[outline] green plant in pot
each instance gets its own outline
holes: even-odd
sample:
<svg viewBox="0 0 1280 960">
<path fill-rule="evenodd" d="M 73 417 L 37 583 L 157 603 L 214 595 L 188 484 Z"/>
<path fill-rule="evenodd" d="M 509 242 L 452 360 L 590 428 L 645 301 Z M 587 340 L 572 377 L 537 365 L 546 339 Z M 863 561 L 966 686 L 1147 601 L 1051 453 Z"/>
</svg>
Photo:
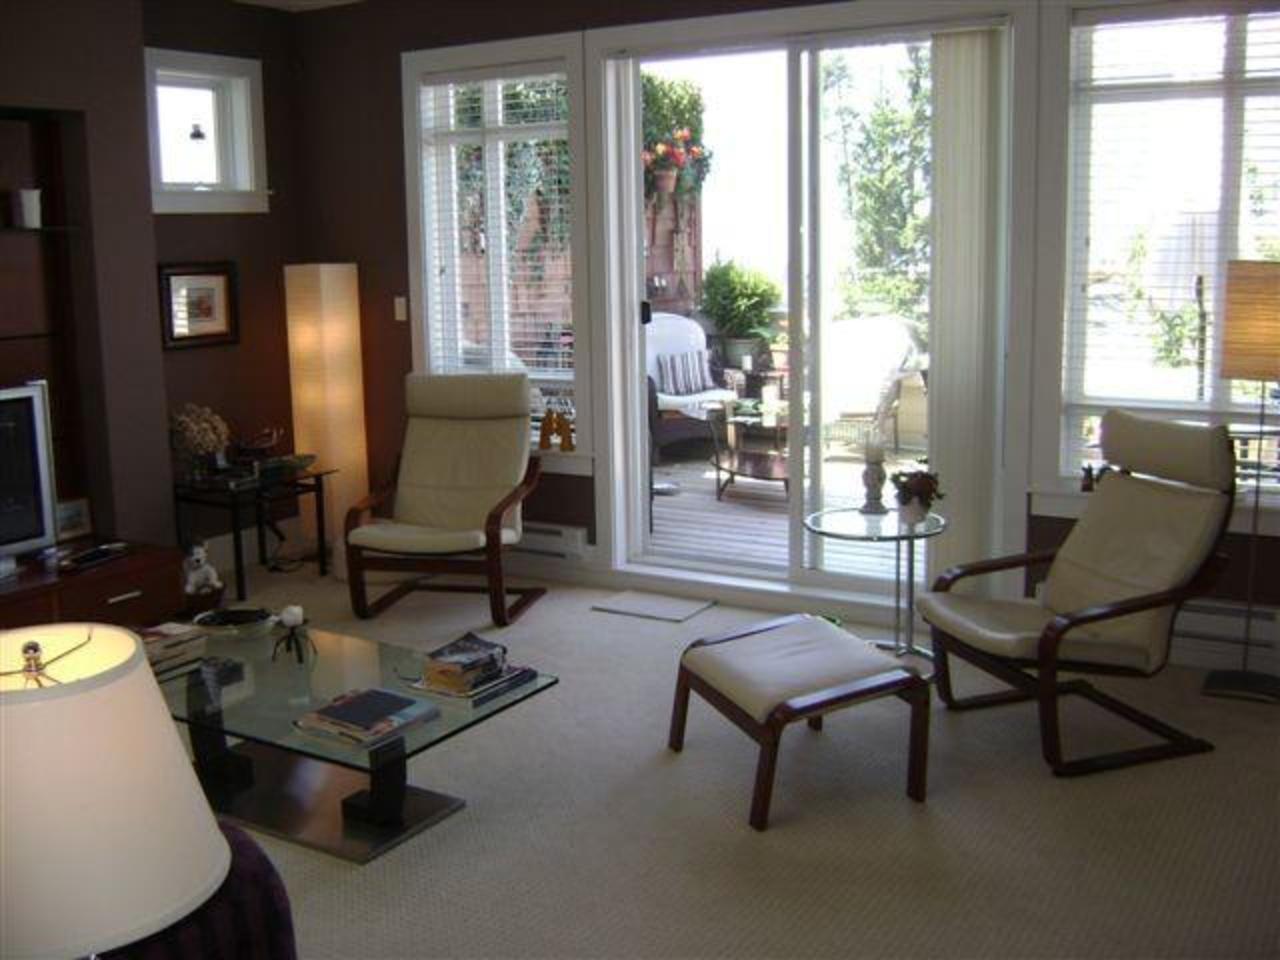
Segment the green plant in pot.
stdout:
<svg viewBox="0 0 1280 960">
<path fill-rule="evenodd" d="M 771 313 L 781 300 L 781 293 L 777 284 L 760 271 L 743 267 L 731 261 L 714 263 L 703 276 L 701 310 L 714 324 L 725 344 L 726 360 L 729 366 L 743 367 L 742 358 L 754 354 L 761 341 L 766 340 L 773 332 Z"/>
</svg>

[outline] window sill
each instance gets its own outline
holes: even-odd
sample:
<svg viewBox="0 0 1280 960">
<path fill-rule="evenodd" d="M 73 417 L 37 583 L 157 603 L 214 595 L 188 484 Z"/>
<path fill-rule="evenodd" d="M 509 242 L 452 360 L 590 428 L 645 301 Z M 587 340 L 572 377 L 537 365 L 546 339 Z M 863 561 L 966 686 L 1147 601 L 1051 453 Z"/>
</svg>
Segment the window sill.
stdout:
<svg viewBox="0 0 1280 960">
<path fill-rule="evenodd" d="M 1037 516 L 1076 519 L 1082 514 L 1089 495 L 1078 490 L 1070 491 L 1058 489 L 1033 489 L 1031 493 L 1030 514 Z M 1258 531 L 1261 536 L 1280 537 L 1280 497 L 1264 493 L 1258 518 Z M 1236 501 L 1228 532 L 1247 535 L 1252 531 L 1253 509 L 1253 495 L 1251 490 L 1242 490 L 1237 493 Z"/>
<path fill-rule="evenodd" d="M 536 444 L 530 449 L 530 456 L 540 458 L 544 473 L 590 477 L 594 475 L 594 458 L 590 453 L 579 451 L 564 453 L 554 449 L 545 450 L 537 448 Z"/>
<path fill-rule="evenodd" d="M 153 214 L 224 214 L 269 213 L 269 193 L 265 190 L 248 191 L 232 190 L 165 190 L 153 192 Z"/>
</svg>

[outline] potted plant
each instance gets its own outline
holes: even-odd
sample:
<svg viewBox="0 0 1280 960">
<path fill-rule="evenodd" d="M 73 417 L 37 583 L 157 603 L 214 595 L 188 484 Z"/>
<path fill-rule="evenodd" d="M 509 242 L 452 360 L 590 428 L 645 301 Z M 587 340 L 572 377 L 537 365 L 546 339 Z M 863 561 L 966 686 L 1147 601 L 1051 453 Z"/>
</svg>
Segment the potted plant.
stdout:
<svg viewBox="0 0 1280 960">
<path fill-rule="evenodd" d="M 912 524 L 921 522 L 926 518 L 934 501 L 943 499 L 945 495 L 941 492 L 938 474 L 922 470 L 894 472 L 891 477 L 899 507 L 899 514 L 903 522 Z"/>
<path fill-rule="evenodd" d="M 726 361 L 729 366 L 741 367 L 743 357 L 754 354 L 760 342 L 770 335 L 773 327 L 771 313 L 781 300 L 780 288 L 762 272 L 740 266 L 731 261 L 714 263 L 704 274 L 700 309 L 714 324 L 725 344 Z"/>
<path fill-rule="evenodd" d="M 697 190 L 705 176 L 709 161 L 709 152 L 700 144 L 695 142 L 691 130 L 686 126 L 673 131 L 669 136 L 662 137 L 647 145 L 640 155 L 646 171 L 651 174 L 654 192 L 668 194 L 675 193 L 682 178 L 686 180 L 685 189 Z"/>
</svg>

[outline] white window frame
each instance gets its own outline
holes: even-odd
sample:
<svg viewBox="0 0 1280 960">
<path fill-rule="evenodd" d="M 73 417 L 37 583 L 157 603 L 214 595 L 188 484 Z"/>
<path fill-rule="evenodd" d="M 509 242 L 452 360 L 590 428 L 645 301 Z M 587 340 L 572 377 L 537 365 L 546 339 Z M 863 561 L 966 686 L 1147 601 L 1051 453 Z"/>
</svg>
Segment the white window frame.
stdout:
<svg viewBox="0 0 1280 960">
<path fill-rule="evenodd" d="M 424 205 L 432 200 L 423 193 L 423 135 L 419 96 L 421 85 L 553 71 L 565 73 L 568 85 L 569 115 L 567 129 L 573 166 L 569 192 L 571 208 L 570 243 L 574 345 L 573 381 L 577 445 L 575 454 L 550 457 L 555 472 L 589 473 L 592 456 L 591 332 L 588 318 L 590 262 L 586 240 L 586 181 L 582 34 L 572 33 L 403 53 L 401 60 L 409 258 L 411 331 L 414 373 L 429 373 L 433 368 L 428 313 L 431 298 L 426 284 L 435 282 L 427 265 L 431 245 Z M 495 238 L 490 239 L 491 250 L 504 246 Z M 531 383 L 539 383 L 539 375 L 531 370 Z M 542 377 L 545 382 L 557 382 L 555 377 Z"/>
<path fill-rule="evenodd" d="M 1069 224 L 1071 213 L 1071 56 L 1073 27 L 1079 22 L 1089 25 L 1220 15 L 1245 15 L 1275 9 L 1257 0 L 1208 0 L 1204 2 L 1152 3 L 1141 0 L 1079 0 L 1073 3 L 1041 3 L 1038 210 L 1034 360 L 1031 513 L 1075 517 L 1080 511 L 1079 476 L 1065 470 L 1062 463 L 1067 441 L 1065 426 L 1071 411 L 1088 411 L 1090 404 L 1068 396 L 1064 374 L 1066 314 L 1075 252 Z M 1208 402 L 1117 401 L 1115 405 L 1156 416 L 1223 420 L 1248 418 L 1250 406 L 1220 401 L 1229 394 L 1229 383 L 1218 378 L 1215 370 L 1210 378 Z M 1228 197 L 1224 209 L 1228 227 L 1233 226 L 1239 205 Z M 1220 230 L 1221 239 L 1234 250 L 1234 231 Z M 1277 505 L 1264 495 L 1264 509 L 1271 513 Z M 1179 89 L 1179 84 L 1167 85 L 1171 95 Z M 1099 401 L 1098 412 L 1108 405 Z M 1233 87 L 1233 95 L 1244 96 Z"/>
<path fill-rule="evenodd" d="M 264 213 L 269 211 L 261 71 L 261 63 L 257 60 L 147 47 L 145 54 L 153 213 L 162 214 L 215 213 Z M 184 86 L 212 91 L 217 112 L 218 182 L 200 184 L 165 181 L 162 175 L 157 88 L 163 86 Z"/>
</svg>

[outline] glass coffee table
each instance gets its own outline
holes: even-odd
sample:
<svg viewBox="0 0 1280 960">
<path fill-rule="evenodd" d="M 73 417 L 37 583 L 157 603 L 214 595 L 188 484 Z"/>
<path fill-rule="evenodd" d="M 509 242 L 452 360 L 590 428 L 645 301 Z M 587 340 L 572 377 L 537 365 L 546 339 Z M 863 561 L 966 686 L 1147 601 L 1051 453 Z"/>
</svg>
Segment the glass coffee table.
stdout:
<svg viewBox="0 0 1280 960">
<path fill-rule="evenodd" d="M 804 519 L 804 528 L 817 535 L 841 540 L 863 542 L 893 542 L 895 549 L 895 582 L 894 637 L 893 642 L 876 644 L 899 655 L 909 654 L 932 659 L 932 651 L 914 644 L 914 552 L 915 541 L 940 535 L 946 528 L 946 519 L 932 512 L 916 523 L 903 522 L 895 509 L 881 514 L 863 512 L 857 507 L 824 510 L 811 514 Z M 905 612 L 903 608 L 902 554 L 905 545 L 906 553 Z M 901 624 L 905 618 L 905 630 Z"/>
<path fill-rule="evenodd" d="M 279 632 L 252 640 L 229 634 L 210 636 L 202 666 L 160 683 L 173 718 L 188 725 L 196 771 L 213 809 L 220 815 L 277 836 L 357 862 L 368 861 L 462 808 L 464 800 L 407 784 L 407 760 L 555 685 L 558 678 L 544 674 L 483 704 L 416 691 L 408 682 L 420 676 L 425 653 L 384 643 L 313 629 L 301 663 L 283 649 L 273 658 Z M 369 748 L 297 730 L 293 721 L 346 691 L 377 687 L 433 701 L 441 710 L 438 717 L 406 727 L 399 736 Z"/>
</svg>

